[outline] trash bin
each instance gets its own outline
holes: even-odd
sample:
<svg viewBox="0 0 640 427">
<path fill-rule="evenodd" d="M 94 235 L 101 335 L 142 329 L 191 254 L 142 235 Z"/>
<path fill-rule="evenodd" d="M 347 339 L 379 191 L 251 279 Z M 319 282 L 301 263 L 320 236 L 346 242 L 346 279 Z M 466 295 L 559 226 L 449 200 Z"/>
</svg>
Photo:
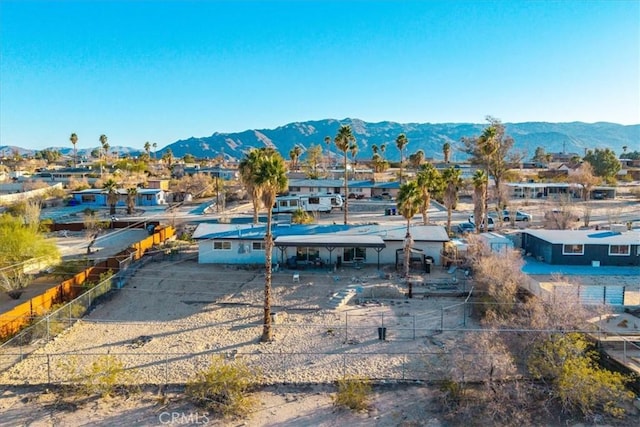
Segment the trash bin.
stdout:
<svg viewBox="0 0 640 427">
<path fill-rule="evenodd" d="M 273 324 L 278 324 L 278 313 L 276 312 L 271 312 L 271 320 Z"/>
<path fill-rule="evenodd" d="M 336 264 L 337 268 L 340 268 L 342 265 L 342 256 L 337 256 L 337 260 Z"/>
<path fill-rule="evenodd" d="M 430 274 L 431 272 L 431 263 L 430 261 L 426 261 L 425 264 L 425 273 Z"/>
<path fill-rule="evenodd" d="M 390 212 L 391 212 L 390 214 L 394 216 L 397 214 L 397 209 L 395 208 L 390 208 Z"/>
<path fill-rule="evenodd" d="M 378 327 L 378 339 L 381 340 L 386 340 L 386 327 Z"/>
<path fill-rule="evenodd" d="M 385 216 L 389 216 L 391 211 L 390 208 L 385 208 Z"/>
</svg>

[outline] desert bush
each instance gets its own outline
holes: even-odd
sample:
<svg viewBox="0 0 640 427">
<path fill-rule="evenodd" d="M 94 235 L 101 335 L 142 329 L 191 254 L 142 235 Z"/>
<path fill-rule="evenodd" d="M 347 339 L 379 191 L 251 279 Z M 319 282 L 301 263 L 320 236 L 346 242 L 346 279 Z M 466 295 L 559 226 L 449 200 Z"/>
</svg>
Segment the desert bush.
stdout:
<svg viewBox="0 0 640 427">
<path fill-rule="evenodd" d="M 359 411 L 366 410 L 369 405 L 369 401 L 372 390 L 371 382 L 367 379 L 353 378 L 346 377 L 337 381 L 337 392 L 333 399 L 334 405 L 336 406 L 348 408 L 355 411 Z"/>
<path fill-rule="evenodd" d="M 564 411 L 568 413 L 576 413 L 589 418 L 600 411 L 617 418 L 624 417 L 626 412 L 624 406 L 634 398 L 634 394 L 625 387 L 630 378 L 619 373 L 604 369 L 597 365 L 597 354 L 582 333 L 557 333 L 551 335 L 545 340 L 535 345 L 528 361 L 528 369 L 533 378 L 549 381 L 554 392 L 553 396 L 559 400 Z"/>
<path fill-rule="evenodd" d="M 186 383 L 186 394 L 196 405 L 225 417 L 239 417 L 246 416 L 255 405 L 255 398 L 249 394 L 258 382 L 259 378 L 258 373 L 239 360 L 227 361 L 221 356 L 214 356 L 208 369 L 198 372 L 194 378 Z"/>
<path fill-rule="evenodd" d="M 125 369 L 121 360 L 112 355 L 102 355 L 88 366 L 83 369 L 79 364 L 76 356 L 67 357 L 58 364 L 58 368 L 62 371 L 65 383 L 64 388 L 67 393 L 93 395 L 98 394 L 103 397 L 113 396 L 125 389 L 124 386 L 131 383 L 130 372 Z"/>
</svg>

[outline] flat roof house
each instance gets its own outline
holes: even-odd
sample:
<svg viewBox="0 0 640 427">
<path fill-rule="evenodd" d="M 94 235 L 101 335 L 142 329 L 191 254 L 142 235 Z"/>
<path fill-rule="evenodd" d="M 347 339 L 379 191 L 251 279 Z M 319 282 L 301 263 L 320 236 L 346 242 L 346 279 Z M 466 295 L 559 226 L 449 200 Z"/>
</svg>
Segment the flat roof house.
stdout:
<svg viewBox="0 0 640 427">
<path fill-rule="evenodd" d="M 627 231 L 592 230 L 535 230 L 527 229 L 522 231 L 522 248 L 525 252 L 548 264 L 565 265 L 626 266 L 640 266 L 640 231 L 635 230 Z"/>
<path fill-rule="evenodd" d="M 274 263 L 279 263 L 284 266 L 293 262 L 302 265 L 320 266 L 329 265 L 358 265 L 365 264 L 374 265 L 389 264 L 394 265 L 396 261 L 396 250 L 403 247 L 407 228 L 403 225 L 340 225 L 318 224 L 305 225 L 295 224 L 277 224 L 272 227 L 275 246 L 273 256 Z M 265 258 L 264 237 L 266 228 L 264 224 L 211 224 L 203 223 L 198 226 L 193 235 L 194 239 L 198 241 L 198 263 L 252 264 L 264 264 Z M 414 242 L 413 247 L 432 259 L 434 264 L 439 264 L 444 245 L 449 239 L 444 227 L 416 225 L 410 229 Z"/>
</svg>

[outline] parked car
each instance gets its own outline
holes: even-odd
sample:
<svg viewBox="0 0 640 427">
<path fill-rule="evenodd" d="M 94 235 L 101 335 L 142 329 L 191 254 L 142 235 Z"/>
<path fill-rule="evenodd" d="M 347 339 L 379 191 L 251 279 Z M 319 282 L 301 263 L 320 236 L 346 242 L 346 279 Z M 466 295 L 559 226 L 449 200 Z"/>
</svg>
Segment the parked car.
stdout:
<svg viewBox="0 0 640 427">
<path fill-rule="evenodd" d="M 393 200 L 393 198 L 390 193 L 386 192 L 384 192 L 379 195 L 376 195 L 372 196 L 372 199 L 377 200 Z"/>
<path fill-rule="evenodd" d="M 459 234 L 464 234 L 471 233 L 475 232 L 475 228 L 476 229 L 474 224 L 470 222 L 468 222 L 458 223 L 454 230 Z"/>
<path fill-rule="evenodd" d="M 519 211 L 515 211 L 515 221 L 521 221 L 528 222 L 533 220 L 532 215 L 522 211 L 517 210 Z M 503 210 L 503 221 L 506 222 L 512 221 L 511 220 L 513 214 L 514 216 L 514 212 L 511 212 L 507 210 Z"/>
<path fill-rule="evenodd" d="M 488 225 L 487 229 L 490 231 L 495 229 L 495 222 L 494 217 L 490 214 L 488 217 Z M 473 214 L 469 216 L 468 222 L 476 226 L 474 215 Z M 485 224 L 484 223 L 479 227 L 482 229 L 485 227 L 481 226 Z"/>
</svg>

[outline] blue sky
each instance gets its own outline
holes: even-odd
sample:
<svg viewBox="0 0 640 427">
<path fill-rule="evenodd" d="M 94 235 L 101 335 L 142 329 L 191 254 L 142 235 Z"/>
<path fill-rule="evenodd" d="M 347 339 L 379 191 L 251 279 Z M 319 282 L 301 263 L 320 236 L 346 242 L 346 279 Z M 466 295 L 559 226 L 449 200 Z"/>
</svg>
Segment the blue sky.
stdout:
<svg viewBox="0 0 640 427">
<path fill-rule="evenodd" d="M 39 149 L 51 146 L 68 146 L 71 132 L 79 134 L 78 149 L 98 146 L 99 134 L 107 134 L 110 145 L 142 148 L 145 141 L 156 142 L 159 148 L 188 137 L 275 127 L 298 121 L 351 117 L 367 121 L 483 123 L 488 114 L 509 122 L 539 121 L 640 123 L 640 1 L 280 1 L 62 1 L 0 0 L 0 144 Z"/>
</svg>

